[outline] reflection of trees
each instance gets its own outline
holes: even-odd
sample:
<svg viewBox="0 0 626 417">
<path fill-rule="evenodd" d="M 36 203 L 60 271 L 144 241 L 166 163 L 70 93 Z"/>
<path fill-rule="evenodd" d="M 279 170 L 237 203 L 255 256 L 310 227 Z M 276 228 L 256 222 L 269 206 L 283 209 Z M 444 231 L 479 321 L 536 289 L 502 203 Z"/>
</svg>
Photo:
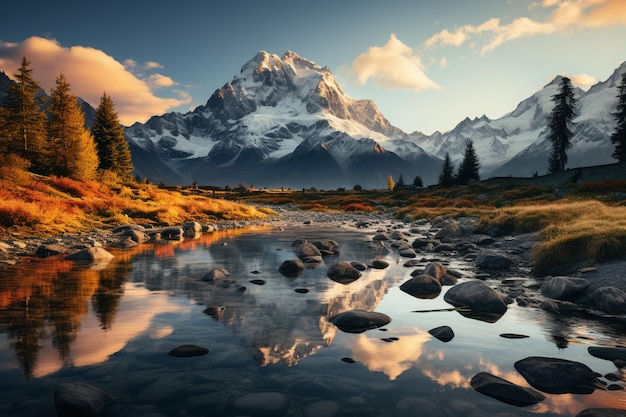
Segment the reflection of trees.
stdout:
<svg viewBox="0 0 626 417">
<path fill-rule="evenodd" d="M 86 316 L 88 309 L 88 300 L 100 287 L 103 293 L 111 293 L 107 289 L 120 288 L 128 268 L 122 269 L 122 273 L 114 267 L 100 271 L 93 269 L 87 269 L 89 265 L 77 265 L 72 262 L 58 259 L 43 259 L 8 269 L 0 287 L 0 332 L 6 332 L 10 341 L 10 345 L 24 374 L 28 378 L 34 374 L 39 353 L 46 338 L 50 338 L 54 347 L 58 350 L 61 360 L 67 361 L 70 356 L 72 344 L 76 338 L 82 317 Z M 121 293 L 115 297 L 105 296 L 94 303 L 103 327 L 112 323 Z M 99 285 L 101 275 L 103 284 Z"/>
<path fill-rule="evenodd" d="M 106 269 L 102 271 L 100 275 L 99 286 L 92 297 L 92 306 L 103 330 L 107 330 L 111 329 L 113 323 L 118 309 L 120 300 L 123 294 L 123 284 L 132 268 L 132 264 L 127 261 L 119 264 L 117 268 L 113 269 Z"/>
<path fill-rule="evenodd" d="M 14 341 L 9 345 L 15 352 L 16 357 L 24 374 L 28 378 L 32 376 L 41 346 L 42 330 L 45 324 L 45 300 L 39 297 L 27 297 L 23 303 L 16 303 L 11 305 L 7 310 L 3 310 L 2 331 L 6 331 L 9 339 Z"/>
</svg>

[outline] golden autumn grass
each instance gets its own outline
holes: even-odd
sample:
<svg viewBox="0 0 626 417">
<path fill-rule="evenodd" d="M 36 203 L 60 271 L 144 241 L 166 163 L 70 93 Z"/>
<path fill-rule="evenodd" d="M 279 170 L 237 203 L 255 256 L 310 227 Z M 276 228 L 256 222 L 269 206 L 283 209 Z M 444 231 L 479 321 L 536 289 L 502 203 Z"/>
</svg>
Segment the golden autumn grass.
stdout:
<svg viewBox="0 0 626 417">
<path fill-rule="evenodd" d="M 0 171 L 0 233 L 6 235 L 12 231 L 23 235 L 42 236 L 68 232 L 79 232 L 96 228 L 106 228 L 128 223 L 147 223 L 157 225 L 176 225 L 188 221 L 249 220 L 266 218 L 273 214 L 273 210 L 254 207 L 201 194 L 188 194 L 175 190 L 164 190 L 152 185 L 132 183 L 121 184 L 114 178 L 104 176 L 98 181 L 82 182 L 60 177 L 41 177 L 5 168 Z"/>
<path fill-rule="evenodd" d="M 495 225 L 513 234 L 518 233 L 538 232 L 538 244 L 534 254 L 535 273 L 562 272 L 599 261 L 626 257 L 626 207 L 621 193 L 626 193 L 626 181 L 606 181 L 598 183 L 585 183 L 572 186 L 568 195 L 561 199 L 548 187 L 524 186 L 507 189 L 491 189 L 479 184 L 468 187 L 454 187 L 446 189 L 422 190 L 414 194 L 377 191 L 318 192 L 267 193 L 248 196 L 242 198 L 274 204 L 294 204 L 301 208 L 322 211 L 353 210 L 368 211 L 381 207 L 391 211 L 400 219 L 407 217 L 431 219 L 442 215 L 456 218 L 466 216 L 476 217 L 484 230 Z"/>
</svg>

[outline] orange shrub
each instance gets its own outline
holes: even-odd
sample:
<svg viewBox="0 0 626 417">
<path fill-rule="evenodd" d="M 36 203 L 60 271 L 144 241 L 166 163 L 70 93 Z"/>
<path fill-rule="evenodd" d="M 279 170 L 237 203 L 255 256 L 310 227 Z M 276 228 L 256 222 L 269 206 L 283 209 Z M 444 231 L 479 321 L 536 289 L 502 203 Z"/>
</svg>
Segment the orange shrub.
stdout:
<svg viewBox="0 0 626 417">
<path fill-rule="evenodd" d="M 476 200 L 462 199 L 458 199 L 454 204 L 455 207 L 465 207 L 467 208 L 472 207 L 476 207 L 477 203 L 477 201 Z"/>
<path fill-rule="evenodd" d="M 345 206 L 344 209 L 345 211 L 352 212 L 357 211 L 370 212 L 374 211 L 374 208 L 366 204 L 358 202 L 354 202 L 356 203 L 351 203 Z"/>
<path fill-rule="evenodd" d="M 593 182 L 585 182 L 580 184 L 577 188 L 578 192 L 585 193 L 611 192 L 620 191 L 626 191 L 626 180 L 605 180 L 607 181 Z"/>
</svg>

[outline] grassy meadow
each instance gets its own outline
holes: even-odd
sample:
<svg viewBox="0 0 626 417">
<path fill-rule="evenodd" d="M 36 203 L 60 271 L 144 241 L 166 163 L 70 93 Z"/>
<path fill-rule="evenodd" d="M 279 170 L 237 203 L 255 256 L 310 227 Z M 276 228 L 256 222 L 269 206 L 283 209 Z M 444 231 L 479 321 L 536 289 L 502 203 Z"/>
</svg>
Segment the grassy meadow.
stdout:
<svg viewBox="0 0 626 417">
<path fill-rule="evenodd" d="M 534 253 L 535 270 L 539 273 L 553 272 L 554 265 L 573 268 L 626 256 L 626 181 L 610 181 L 572 185 L 558 195 L 547 187 L 527 186 L 508 188 L 490 188 L 480 183 L 443 189 L 425 189 L 390 192 L 386 190 L 346 191 L 239 190 L 228 192 L 184 187 L 164 189 L 152 184 L 124 183 L 112 174 L 103 175 L 96 181 L 82 182 L 62 177 L 41 177 L 16 168 L 2 167 L 0 171 L 0 233 L 4 236 L 16 235 L 33 237 L 111 228 L 121 224 L 146 223 L 158 226 L 178 225 L 186 221 L 255 220 L 266 219 L 275 214 L 267 205 L 289 205 L 298 209 L 332 212 L 387 212 L 401 220 L 407 217 L 432 219 L 437 216 L 475 217 L 483 230 L 494 227 L 511 234 L 537 232 L 539 243 Z"/>
<path fill-rule="evenodd" d="M 122 183 L 113 175 L 103 176 L 97 181 L 82 182 L 63 177 L 42 177 L 14 168 L 1 167 L 0 172 L 0 235 L 18 234 L 24 236 L 49 236 L 65 232 L 74 233 L 100 228 L 105 229 L 128 223 L 144 223 L 160 226 L 179 225 L 186 221 L 209 222 L 223 220 L 243 220 L 264 219 L 273 214 L 273 210 L 254 207 L 226 200 L 195 194 L 185 194 L 176 190 L 165 190 L 151 184 Z"/>
<path fill-rule="evenodd" d="M 626 181 L 617 180 L 592 183 L 573 184 L 567 188 L 565 196 L 562 189 L 558 194 L 547 187 L 525 186 L 510 188 L 487 187 L 480 183 L 468 186 L 442 189 L 424 189 L 413 192 L 401 191 L 391 193 L 387 191 L 316 192 L 308 191 L 250 193 L 229 196 L 243 202 L 262 202 L 268 204 L 293 204 L 300 209 L 330 211 L 353 211 L 368 212 L 380 210 L 391 211 L 399 220 L 407 217 L 432 219 L 437 216 L 462 217 L 473 217 L 477 219 L 482 230 L 497 227 L 504 233 L 515 234 L 537 232 L 538 244 L 534 254 L 534 269 L 537 274 L 556 273 L 566 273 L 595 262 L 626 257 Z"/>
</svg>

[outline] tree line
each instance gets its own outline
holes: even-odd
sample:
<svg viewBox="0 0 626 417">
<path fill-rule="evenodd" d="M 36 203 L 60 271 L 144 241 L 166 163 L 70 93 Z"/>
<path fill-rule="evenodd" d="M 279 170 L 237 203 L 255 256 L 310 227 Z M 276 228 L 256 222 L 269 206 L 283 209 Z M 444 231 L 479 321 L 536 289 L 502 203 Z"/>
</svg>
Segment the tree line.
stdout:
<svg viewBox="0 0 626 417">
<path fill-rule="evenodd" d="M 111 97 L 103 93 L 92 125 L 89 129 L 85 127 L 84 113 L 76 96 L 71 93 L 71 86 L 62 71 L 56 79 L 55 86 L 51 91 L 50 97 L 46 96 L 33 76 L 29 61 L 23 56 L 20 68 L 14 73 L 15 83 L 9 87 L 5 102 L 0 104 L 0 166 L 18 166 L 38 174 L 63 176 L 79 180 L 91 180 L 95 178 L 98 171 L 109 171 L 115 173 L 120 179 L 127 180 L 132 178 L 133 168 L 129 146 L 124 136 L 124 129 L 120 123 Z"/>
<path fill-rule="evenodd" d="M 571 142 L 574 124 L 572 121 L 576 115 L 576 101 L 570 78 L 562 77 L 557 94 L 552 96 L 553 107 L 548 119 L 548 139 L 551 143 L 552 149 L 548 162 L 548 174 L 564 171 L 568 160 L 567 151 L 572 146 Z M 446 153 L 443 163 L 438 185 L 444 187 L 467 184 L 473 180 L 480 180 L 479 173 L 480 163 L 474 150 L 472 140 L 468 139 L 466 146 L 464 157 L 456 173 L 448 153 Z M 616 122 L 616 128 L 610 139 L 615 148 L 611 156 L 620 162 L 626 162 L 626 72 L 622 76 L 621 83 L 618 87 L 618 102 L 613 116 Z"/>
</svg>

